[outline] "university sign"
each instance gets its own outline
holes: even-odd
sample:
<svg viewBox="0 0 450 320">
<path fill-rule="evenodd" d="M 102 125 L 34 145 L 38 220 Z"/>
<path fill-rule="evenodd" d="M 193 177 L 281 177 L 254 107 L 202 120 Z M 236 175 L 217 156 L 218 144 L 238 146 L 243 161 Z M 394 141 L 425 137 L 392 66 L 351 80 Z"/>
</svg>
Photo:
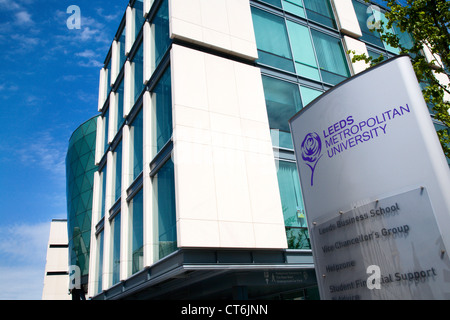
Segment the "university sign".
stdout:
<svg viewBox="0 0 450 320">
<path fill-rule="evenodd" d="M 290 120 L 290 124 L 306 211 L 321 298 L 326 299 L 450 299 L 450 262 L 448 256 L 450 244 L 450 171 L 437 137 L 435 130 L 408 57 L 399 56 L 355 76 L 328 91 L 308 105 Z"/>
</svg>

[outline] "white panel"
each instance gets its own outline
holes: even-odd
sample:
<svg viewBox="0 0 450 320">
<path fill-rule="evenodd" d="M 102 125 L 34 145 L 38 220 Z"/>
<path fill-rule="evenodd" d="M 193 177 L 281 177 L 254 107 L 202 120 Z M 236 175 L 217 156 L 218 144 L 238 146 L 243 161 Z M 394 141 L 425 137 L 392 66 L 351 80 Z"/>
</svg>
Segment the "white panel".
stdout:
<svg viewBox="0 0 450 320">
<path fill-rule="evenodd" d="M 126 29 L 125 50 L 125 55 L 129 55 L 131 49 L 134 41 L 134 34 L 135 30 L 134 17 L 135 11 L 129 5 L 126 10 Z"/>
<path fill-rule="evenodd" d="M 105 101 L 106 101 L 106 71 L 103 67 L 101 70 L 100 68 L 99 79 L 99 89 L 98 106 L 98 110 L 100 113 L 102 109 Z"/>
<path fill-rule="evenodd" d="M 63 221 L 52 221 L 50 231 L 49 244 L 66 244 L 68 243 L 67 222 Z"/>
<path fill-rule="evenodd" d="M 97 166 L 100 162 L 103 154 L 103 148 L 104 130 L 103 119 L 100 115 L 97 119 L 96 141 L 95 156 L 95 163 Z"/>
<path fill-rule="evenodd" d="M 432 53 L 428 46 L 424 44 L 423 49 L 423 51 L 426 58 L 428 62 L 433 64 L 439 67 L 442 66 L 442 62 L 440 56 Z M 449 88 L 450 84 L 449 77 L 446 75 L 442 73 L 437 73 L 433 71 L 433 73 L 436 78 L 439 82 L 439 83 L 448 88 Z M 450 94 L 446 92 L 444 92 L 444 101 L 450 101 Z"/>
<path fill-rule="evenodd" d="M 170 37 L 187 41 L 218 50 L 241 57 L 252 60 L 256 60 L 258 58 L 249 1 L 247 0 L 171 0 L 169 10 L 170 18 Z"/>
<path fill-rule="evenodd" d="M 350 50 L 355 52 L 356 56 L 364 53 L 367 57 L 369 56 L 366 45 L 362 42 L 353 38 L 344 35 L 343 39 L 344 47 L 346 51 Z M 351 58 L 352 59 L 354 55 L 352 52 L 349 56 L 349 58 L 351 63 L 352 71 L 353 74 L 356 74 L 367 69 L 370 65 L 365 63 L 365 61 L 361 61 L 351 62 Z"/>
<path fill-rule="evenodd" d="M 332 0 L 331 2 L 334 10 L 339 30 L 343 33 L 355 38 L 358 38 L 362 36 L 362 34 L 356 14 L 351 0 Z"/>
<path fill-rule="evenodd" d="M 119 71 L 119 45 L 117 41 L 113 41 L 112 43 L 111 50 L 111 69 L 110 86 L 112 87 L 114 84 L 118 75 Z"/>
<path fill-rule="evenodd" d="M 132 87 L 132 67 L 130 61 L 126 61 L 124 67 L 124 99 L 123 114 L 124 118 L 128 115 L 131 109 L 132 105 L 132 98 L 133 94 Z"/>
<path fill-rule="evenodd" d="M 152 74 L 154 67 L 152 63 L 154 60 L 154 48 L 152 38 L 153 40 L 152 33 L 152 29 L 149 23 L 145 21 L 143 28 L 143 56 L 144 54 L 143 63 L 143 72 L 144 84 L 147 84 Z"/>
<path fill-rule="evenodd" d="M 177 220 L 178 230 L 178 247 L 198 246 L 277 248 L 286 248 L 287 246 L 280 198 L 261 77 L 259 69 L 219 57 L 173 44 L 171 57 L 174 133 L 173 131 Z M 265 225 L 257 230 L 274 230 L 273 235 L 268 239 L 260 239 L 262 235 L 255 235 L 254 223 Z M 207 234 L 215 235 L 211 242 Z M 197 230 L 205 230 L 205 237 Z M 247 92 L 250 97 L 245 96 L 246 89 L 253 92 Z"/>
</svg>

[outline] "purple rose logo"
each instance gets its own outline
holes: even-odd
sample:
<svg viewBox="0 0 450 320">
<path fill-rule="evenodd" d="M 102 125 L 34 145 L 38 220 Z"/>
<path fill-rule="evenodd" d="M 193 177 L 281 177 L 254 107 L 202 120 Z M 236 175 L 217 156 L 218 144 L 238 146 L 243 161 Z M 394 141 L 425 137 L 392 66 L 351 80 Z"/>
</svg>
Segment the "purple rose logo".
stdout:
<svg viewBox="0 0 450 320">
<path fill-rule="evenodd" d="M 313 182 L 314 172 L 317 164 L 320 158 L 322 157 L 321 152 L 321 140 L 317 133 L 313 132 L 306 135 L 304 140 L 301 145 L 301 152 L 302 158 L 311 169 L 312 170 L 311 179 L 311 186 L 313 186 Z"/>
</svg>

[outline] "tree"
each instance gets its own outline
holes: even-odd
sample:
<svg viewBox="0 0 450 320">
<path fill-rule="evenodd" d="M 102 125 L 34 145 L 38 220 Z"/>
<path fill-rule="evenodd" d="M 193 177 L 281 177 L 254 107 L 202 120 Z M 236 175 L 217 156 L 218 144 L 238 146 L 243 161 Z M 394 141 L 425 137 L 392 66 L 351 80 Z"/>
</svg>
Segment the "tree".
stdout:
<svg viewBox="0 0 450 320">
<path fill-rule="evenodd" d="M 389 9 L 385 14 L 387 24 L 380 21 L 372 24 L 374 30 L 380 33 L 382 41 L 394 48 L 398 48 L 401 54 L 408 54 L 411 58 L 414 69 L 418 79 L 421 84 L 424 98 L 428 105 L 432 107 L 432 111 L 435 119 L 443 123 L 448 129 L 442 129 L 437 132 L 445 155 L 450 159 L 450 138 L 449 134 L 450 120 L 449 110 L 450 102 L 444 99 L 445 94 L 450 96 L 450 85 L 448 85 L 450 61 L 450 33 L 449 29 L 450 17 L 450 2 L 445 0 L 408 0 L 404 1 L 388 0 L 376 1 Z M 384 56 L 374 59 L 363 54 L 352 57 L 353 62 L 363 60 L 374 65 L 384 60 Z M 405 43 L 401 38 L 402 34 L 407 33 L 413 38 L 413 42 Z M 433 61 L 428 61 L 424 54 L 424 50 L 428 50 L 433 56 Z M 393 27 L 401 33 L 395 33 L 388 31 Z M 447 84 L 439 80 L 441 79 L 447 79 Z"/>
</svg>

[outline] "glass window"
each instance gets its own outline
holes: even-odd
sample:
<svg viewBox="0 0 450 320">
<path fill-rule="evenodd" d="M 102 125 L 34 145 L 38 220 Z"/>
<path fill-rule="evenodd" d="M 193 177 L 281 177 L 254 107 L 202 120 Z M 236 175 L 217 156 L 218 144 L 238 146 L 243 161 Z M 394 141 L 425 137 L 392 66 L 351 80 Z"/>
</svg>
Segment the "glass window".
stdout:
<svg viewBox="0 0 450 320">
<path fill-rule="evenodd" d="M 172 124 L 172 110 L 171 87 L 170 66 L 161 78 L 154 90 L 152 94 L 152 99 L 154 102 L 155 109 L 156 127 L 155 129 L 156 131 L 154 144 L 156 145 L 156 152 L 159 152 L 162 148 L 171 138 L 173 129 Z"/>
<path fill-rule="evenodd" d="M 309 239 L 306 229 L 307 225 L 306 220 L 305 211 L 300 184 L 297 168 L 295 162 L 278 161 L 278 169 L 277 174 L 284 219 L 289 248 L 294 249 L 301 249 L 310 248 Z"/>
<path fill-rule="evenodd" d="M 302 0 L 282 0 L 283 9 L 286 11 L 298 16 L 304 18 L 306 17 L 305 12 L 305 11 Z"/>
<path fill-rule="evenodd" d="M 142 172 L 143 168 L 143 112 L 142 107 L 133 121 L 130 130 L 133 150 L 132 151 L 132 166 L 133 180 L 137 178 L 138 175 Z"/>
<path fill-rule="evenodd" d="M 298 85 L 266 76 L 262 76 L 267 110 L 273 145 L 291 149 L 293 149 L 293 147 L 288 120 L 302 108 L 302 104 Z"/>
<path fill-rule="evenodd" d="M 121 216 L 120 211 L 114 218 L 111 223 L 111 227 L 112 233 L 111 237 L 112 241 L 111 253 L 112 279 L 112 286 L 120 281 L 120 240 Z"/>
<path fill-rule="evenodd" d="M 152 22 L 152 27 L 154 30 L 154 36 L 155 42 L 154 46 L 155 50 L 154 57 L 155 60 L 153 65 L 156 68 L 162 59 L 164 55 L 169 47 L 171 42 L 169 35 L 169 24 L 168 1 L 164 1 L 158 11 L 158 12 Z"/>
<path fill-rule="evenodd" d="M 353 4 L 359 24 L 362 32 L 362 36 L 360 39 L 372 44 L 380 47 L 384 47 L 382 42 L 380 38 L 380 34 L 375 30 L 371 31 L 368 25 L 368 19 L 374 14 L 372 10 L 366 5 L 356 0 L 352 0 Z"/>
<path fill-rule="evenodd" d="M 137 51 L 136 52 L 135 56 L 133 57 L 132 64 L 134 76 L 133 78 L 134 88 L 133 93 L 134 91 L 134 97 L 133 104 L 135 103 L 141 94 L 144 88 L 143 69 L 143 46 L 142 41 Z"/>
<path fill-rule="evenodd" d="M 121 70 L 126 60 L 125 49 L 125 42 L 126 32 L 126 28 L 125 26 L 120 37 L 118 41 L 119 45 L 118 52 L 119 50 L 119 71 Z"/>
<path fill-rule="evenodd" d="M 116 148 L 114 154 L 115 160 L 114 158 L 115 164 L 115 180 L 114 197 L 114 201 L 116 201 L 121 197 L 121 193 L 122 163 L 122 142 L 120 142 L 118 146 Z"/>
<path fill-rule="evenodd" d="M 292 72 L 295 72 L 290 49 L 287 31 L 284 19 L 260 10 L 252 8 L 253 19 L 255 34 L 259 57 L 258 61 L 265 64 L 281 69 Z"/>
<path fill-rule="evenodd" d="M 124 96 L 124 81 L 122 80 L 119 86 L 116 95 L 117 93 L 117 121 L 116 132 L 118 132 L 125 120 L 123 116 Z"/>
<path fill-rule="evenodd" d="M 102 281 L 103 275 L 102 277 L 103 271 L 103 231 L 97 235 L 98 250 L 96 251 L 98 252 L 97 259 L 97 267 L 98 265 L 97 272 L 97 284 L 96 293 L 98 293 L 102 292 Z"/>
<path fill-rule="evenodd" d="M 336 25 L 332 8 L 329 0 L 303 0 L 306 9 L 307 17 L 312 20 L 333 28 L 336 28 Z"/>
<path fill-rule="evenodd" d="M 134 6 L 133 6 L 135 10 L 135 39 L 136 39 L 140 31 L 145 20 L 145 19 L 143 16 L 143 0 L 136 0 Z"/>
<path fill-rule="evenodd" d="M 112 87 L 111 86 L 111 59 L 110 59 L 105 69 L 106 69 L 105 75 L 106 87 L 107 97 L 111 91 Z"/>
<path fill-rule="evenodd" d="M 132 274 L 136 273 L 143 268 L 143 193 L 142 188 L 134 197 L 130 202 L 129 206 L 129 210 L 131 222 L 130 243 L 131 241 L 131 259 L 132 263 L 131 270 Z"/>
<path fill-rule="evenodd" d="M 104 114 L 103 118 L 104 128 L 104 153 L 106 152 L 109 146 L 108 140 L 108 136 L 109 118 L 109 109 L 108 107 Z"/>
<path fill-rule="evenodd" d="M 297 74 L 304 76 L 308 78 L 316 80 L 320 80 L 319 72 L 309 30 L 307 27 L 287 20 L 287 25 L 291 41 L 292 52 L 293 52 L 295 62 L 295 66 Z"/>
<path fill-rule="evenodd" d="M 335 85 L 349 77 L 349 71 L 345 54 L 340 39 L 333 37 L 312 29 L 311 32 L 322 77 L 322 81 Z"/>
<path fill-rule="evenodd" d="M 312 88 L 301 86 L 300 85 L 300 89 L 303 105 L 305 106 L 308 104 L 323 93 L 323 92 Z"/>
<path fill-rule="evenodd" d="M 158 221 L 158 231 L 157 233 L 158 237 L 157 241 L 159 250 L 159 260 L 178 249 L 177 248 L 176 217 L 175 198 L 174 173 L 174 165 L 172 160 L 170 158 L 158 172 L 153 181 L 153 185 L 156 185 L 155 192 L 155 202 Z"/>
<path fill-rule="evenodd" d="M 105 165 L 101 171 L 100 175 L 101 183 L 101 191 L 100 189 L 101 195 L 101 204 L 100 202 L 101 207 L 100 210 L 101 214 L 100 219 L 102 219 L 105 215 L 105 210 L 106 190 L 106 183 L 107 169 L 107 165 Z"/>
</svg>

